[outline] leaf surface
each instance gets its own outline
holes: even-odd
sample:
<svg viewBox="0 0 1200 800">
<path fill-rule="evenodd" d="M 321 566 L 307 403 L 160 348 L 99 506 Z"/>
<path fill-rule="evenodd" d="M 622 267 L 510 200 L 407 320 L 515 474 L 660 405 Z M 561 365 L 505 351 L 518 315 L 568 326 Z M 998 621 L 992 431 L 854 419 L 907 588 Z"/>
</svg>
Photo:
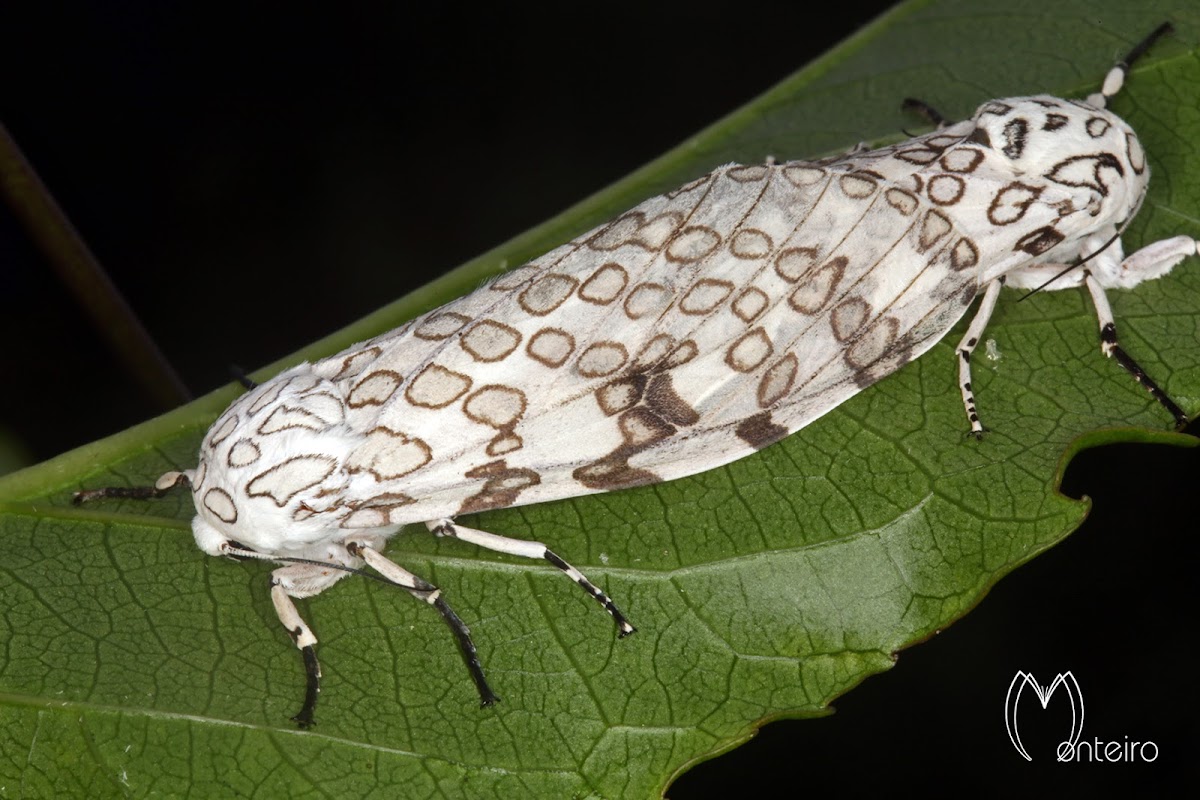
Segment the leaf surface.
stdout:
<svg viewBox="0 0 1200 800">
<path fill-rule="evenodd" d="M 276 620 L 267 592 L 267 566 L 206 559 L 192 543 L 190 498 L 72 508 L 68 499 L 75 488 L 152 482 L 164 470 L 192 467 L 199 438 L 237 391 L 225 388 L 172 413 L 0 481 L 0 525 L 6 552 L 0 564 L 0 730 L 6 741 L 0 781 L 27 794 L 364 794 L 402 785 L 407 796 L 652 797 L 688 764 L 730 748 L 771 717 L 822 715 L 830 700 L 893 663 L 894 653 L 959 619 L 1005 574 L 1070 534 L 1087 509 L 1054 491 L 1063 462 L 1081 446 L 1120 440 L 1173 440 L 1165 413 L 1098 351 L 1094 318 L 1082 292 L 1045 293 L 1021 305 L 1006 291 L 989 331 L 1004 359 L 976 358 L 975 389 L 991 433 L 981 444 L 966 439 L 952 352 L 963 325 L 922 358 L 778 445 L 733 465 L 668 484 L 476 516 L 465 524 L 549 543 L 613 596 L 640 629 L 636 636 L 617 642 L 608 619 L 553 569 L 434 540 L 415 529 L 392 540 L 388 556 L 439 585 L 471 629 L 501 705 L 481 711 L 456 649 L 436 615 L 402 593 L 369 581 L 348 581 L 300 608 L 319 635 L 324 680 L 318 728 L 302 734 L 289 723 L 304 690 L 299 658 Z M 1200 120 L 1192 90 L 1200 81 L 1200 15 L 1171 13 L 1170 4 L 1106 5 L 1104 27 L 1079 22 L 1097 17 L 1096 4 L 1009 4 L 999 18 L 983 3 L 932 2 L 903 5 L 750 104 L 604 192 L 290 359 L 288 363 L 332 353 L 469 290 L 506 264 L 522 263 L 636 203 L 725 162 L 821 155 L 913 125 L 895 109 L 899 98 L 917 93 L 957 119 L 990 97 L 1039 92 L 1076 96 L 1092 91 L 1112 60 L 1166 17 L 1178 27 L 1137 68 L 1114 108 L 1140 133 L 1155 175 L 1146 205 L 1125 237 L 1127 249 L 1180 232 L 1200 237 Z M 1193 259 L 1165 279 L 1111 297 L 1127 348 L 1188 412 L 1200 410 L 1200 267 Z"/>
</svg>

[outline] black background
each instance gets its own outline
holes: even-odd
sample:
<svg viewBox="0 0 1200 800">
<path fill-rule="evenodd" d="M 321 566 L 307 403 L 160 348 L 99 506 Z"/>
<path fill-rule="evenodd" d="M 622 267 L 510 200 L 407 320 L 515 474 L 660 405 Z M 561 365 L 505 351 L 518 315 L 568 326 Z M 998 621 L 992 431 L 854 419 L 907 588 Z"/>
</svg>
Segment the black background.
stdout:
<svg viewBox="0 0 1200 800">
<path fill-rule="evenodd" d="M 783 78 L 870 19 L 885 3 L 860 3 L 817 21 L 792 6 L 593 8 L 553 16 L 517 9 L 425 9 L 364 5 L 322 13 L 284 5 L 243 8 L 100 2 L 38 5 L 18 19 L 7 9 L 0 58 L 1 118 L 196 395 L 226 382 L 231 361 L 255 369 L 323 336 L 605 186 Z M 840 700 L 831 719 L 773 723 L 752 743 L 692 771 L 669 792 L 677 800 L 736 792 L 889 791 L 904 787 L 990 796 L 1067 787 L 1099 796 L 1151 789 L 1195 774 L 1196 660 L 1179 622 L 1194 604 L 1195 524 L 1187 525 L 1197 467 L 1196 451 L 1130 446 L 1087 452 L 1068 471 L 1066 492 L 1096 498 L 1092 518 L 1070 539 L 1003 581 L 972 614 Z M 132 425 L 160 411 L 124 374 L 7 212 L 0 208 L 0 430 L 15 438 L 31 463 Z M 1151 765 L 1061 765 L 1021 762 L 1004 736 L 1003 692 L 1018 668 L 1045 680 L 1071 668 L 1081 682 L 1088 709 L 1085 735 L 1155 741 L 1162 755 Z"/>
</svg>

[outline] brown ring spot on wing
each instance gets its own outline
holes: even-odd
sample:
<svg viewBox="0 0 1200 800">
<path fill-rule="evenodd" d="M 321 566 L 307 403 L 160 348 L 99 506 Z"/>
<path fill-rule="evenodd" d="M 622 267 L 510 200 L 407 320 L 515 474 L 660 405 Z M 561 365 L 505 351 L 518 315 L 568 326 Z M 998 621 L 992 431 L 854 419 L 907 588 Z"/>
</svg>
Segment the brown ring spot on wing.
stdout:
<svg viewBox="0 0 1200 800">
<path fill-rule="evenodd" d="M 449 338 L 471 322 L 471 318 L 465 315 L 453 312 L 435 312 L 415 328 L 413 335 L 420 339 L 434 341 Z"/>
<path fill-rule="evenodd" d="M 346 461 L 345 470 L 352 474 L 368 474 L 378 482 L 392 481 L 412 473 L 429 463 L 432 459 L 432 451 L 428 444 L 421 439 L 384 426 L 377 426 L 368 432 Z"/>
<path fill-rule="evenodd" d="M 460 346 L 478 361 L 489 363 L 502 360 L 512 353 L 520 344 L 522 336 L 516 329 L 490 319 L 484 319 L 467 331 L 459 340 Z"/>
<path fill-rule="evenodd" d="M 527 407 L 527 400 L 523 391 L 508 386 L 492 384 L 482 387 L 465 399 L 463 406 L 464 413 L 475 422 L 499 429 L 507 429 L 514 425 L 524 414 Z"/>
<path fill-rule="evenodd" d="M 853 173 L 840 176 L 838 184 L 842 192 L 847 196 L 853 199 L 864 199 L 873 195 L 878 187 L 877 181 L 860 173 Z"/>
<path fill-rule="evenodd" d="M 382 405 L 388 401 L 403 382 L 402 376 L 397 372 L 390 370 L 378 370 L 367 375 L 360 379 L 347 395 L 347 405 L 352 408 L 358 408 Z"/>
<path fill-rule="evenodd" d="M 964 237 L 959 239 L 950 251 L 950 259 L 952 268 L 957 271 L 973 268 L 979 263 L 979 252 L 977 246 L 968 238 Z"/>
<path fill-rule="evenodd" d="M 690 264 L 701 261 L 715 251 L 722 244 L 722 238 L 718 232 L 710 227 L 702 225 L 694 225 L 683 229 L 671 240 L 666 249 L 665 256 L 667 260 L 673 263 Z"/>
<path fill-rule="evenodd" d="M 751 183 L 760 182 L 767 177 L 769 170 L 765 165 L 743 165 L 730 168 L 725 174 L 732 180 L 741 183 Z"/>
<path fill-rule="evenodd" d="M 978 148 L 962 146 L 954 148 L 944 153 L 940 162 L 942 168 L 948 172 L 967 174 L 974 172 L 982 162 L 984 158 L 983 152 Z"/>
<path fill-rule="evenodd" d="M 798 312 L 811 315 L 817 313 L 826 306 L 844 275 L 848 262 L 847 256 L 837 256 L 829 261 L 806 280 L 799 284 L 788 298 L 789 305 Z"/>
<path fill-rule="evenodd" d="M 798 369 L 798 360 L 794 354 L 789 353 L 767 369 L 759 383 L 757 391 L 758 405 L 763 408 L 767 408 L 787 395 L 791 390 L 794 383 Z"/>
<path fill-rule="evenodd" d="M 804 246 L 788 248 L 780 252 L 776 258 L 774 266 L 777 274 L 786 281 L 793 283 L 798 281 L 808 273 L 817 262 L 819 253 L 816 248 Z"/>
<path fill-rule="evenodd" d="M 731 307 L 733 313 L 746 323 L 751 322 L 756 318 L 766 309 L 769 299 L 765 292 L 755 287 L 748 287 L 734 301 Z"/>
<path fill-rule="evenodd" d="M 321 483 L 334 473 L 337 467 L 337 460 L 331 456 L 321 455 L 298 455 L 290 458 L 260 473 L 246 485 L 246 492 L 249 497 L 266 497 L 271 499 L 281 509 L 297 494 Z"/>
<path fill-rule="evenodd" d="M 898 339 L 899 329 L 899 322 L 895 317 L 888 316 L 875 321 L 845 352 L 845 361 L 852 369 L 859 370 L 867 368 L 888 353 Z"/>
<path fill-rule="evenodd" d="M 806 188 L 821 182 L 825 179 L 827 174 L 825 170 L 811 165 L 803 164 L 790 164 L 782 168 L 782 174 L 787 181 L 798 188 Z"/>
<path fill-rule="evenodd" d="M 452 403 L 468 391 L 472 384 L 471 378 L 466 375 L 449 370 L 437 364 L 430 364 L 414 377 L 405 392 L 406 399 L 414 406 L 429 408 L 442 408 Z"/>
<path fill-rule="evenodd" d="M 228 524 L 236 523 L 238 518 L 238 511 L 232 497 L 225 490 L 213 487 L 204 492 L 203 505 L 207 510 L 219 519 Z"/>
<path fill-rule="evenodd" d="M 521 437 L 513 433 L 502 431 L 490 441 L 485 450 L 489 456 L 496 457 L 521 449 L 523 446 L 523 441 Z"/>
<path fill-rule="evenodd" d="M 766 232 L 755 228 L 745 228 L 736 232 L 729 241 L 730 252 L 737 258 L 748 260 L 755 260 L 764 258 L 773 250 L 774 246 L 772 239 Z"/>
<path fill-rule="evenodd" d="M 925 253 L 946 236 L 952 228 L 951 222 L 945 214 L 935 209 L 930 209 L 924 214 L 918 236 L 918 250 Z"/>
<path fill-rule="evenodd" d="M 588 278 L 580 288 L 578 293 L 581 299 L 597 305 L 607 305 L 617 298 L 624 290 L 628 282 L 628 274 L 622 266 L 614 262 L 608 262 L 599 268 L 592 276 Z"/>
<path fill-rule="evenodd" d="M 887 203 L 898 211 L 902 216 L 912 216 L 918 208 L 919 202 L 916 196 L 909 192 L 898 188 L 892 187 L 885 191 L 884 196 Z"/>
<path fill-rule="evenodd" d="M 546 366 L 554 368 L 560 367 L 570 356 L 575 348 L 575 341 L 572 335 L 559 328 L 547 328 L 540 330 L 531 337 L 525 349 L 530 357 Z"/>
<path fill-rule="evenodd" d="M 927 194 L 931 201 L 939 205 L 947 206 L 956 204 L 962 199 L 966 188 L 964 180 L 960 176 L 948 174 L 939 174 L 930 179 L 927 186 Z"/>
<path fill-rule="evenodd" d="M 725 360 L 728 366 L 736 371 L 745 373 L 753 371 L 764 361 L 769 358 L 773 351 L 772 342 L 762 327 L 756 327 L 738 338 L 727 350 Z"/>
<path fill-rule="evenodd" d="M 638 285 L 629 293 L 624 302 L 624 309 L 627 316 L 631 319 L 636 320 L 646 316 L 656 315 L 665 309 L 670 303 L 670 293 L 664 285 L 652 282 L 646 282 Z"/>
<path fill-rule="evenodd" d="M 844 300 L 833 309 L 830 318 L 833 334 L 838 341 L 845 342 L 854 337 L 868 320 L 872 311 L 870 304 L 862 298 L 852 297 Z"/>
<path fill-rule="evenodd" d="M 623 367 L 628 360 L 628 354 L 624 345 L 618 342 L 610 341 L 601 341 L 592 344 L 580 355 L 576 363 L 576 368 L 581 376 L 590 378 L 610 375 Z"/>
<path fill-rule="evenodd" d="M 679 309 L 682 313 L 690 315 L 703 315 L 713 312 L 732 293 L 734 286 L 731 281 L 706 278 L 702 278 L 691 287 L 680 302 Z"/>
<path fill-rule="evenodd" d="M 573 277 L 556 273 L 550 273 L 540 277 L 518 295 L 518 303 L 528 313 L 535 316 L 544 316 L 558 308 L 576 289 L 579 282 Z"/>
</svg>

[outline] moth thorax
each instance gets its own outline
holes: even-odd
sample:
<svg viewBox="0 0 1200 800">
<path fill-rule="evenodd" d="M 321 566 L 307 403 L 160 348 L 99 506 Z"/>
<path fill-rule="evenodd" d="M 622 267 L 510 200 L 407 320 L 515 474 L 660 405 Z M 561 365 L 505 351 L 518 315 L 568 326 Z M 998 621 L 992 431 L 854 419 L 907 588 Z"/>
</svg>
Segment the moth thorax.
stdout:
<svg viewBox="0 0 1200 800">
<path fill-rule="evenodd" d="M 1097 218 L 1096 223 L 1120 222 L 1132 215 L 1138 206 L 1148 181 L 1148 171 L 1143 150 L 1133 130 L 1112 112 L 1080 102 L 1045 96 L 994 100 L 981 106 L 974 117 L 976 129 L 968 138 L 991 149 L 1011 163 L 1013 174 L 1031 181 L 1043 179 L 1067 192 L 1073 208 Z"/>
<path fill-rule="evenodd" d="M 240 397 L 213 426 L 202 445 L 192 487 L 199 521 L 194 529 L 199 544 L 202 531 L 206 537 L 221 535 L 263 552 L 279 552 L 322 537 L 334 521 L 317 513 L 335 510 L 347 480 L 345 464 L 357 441 L 346 425 L 346 403 L 333 383 L 313 375 L 305 363 Z"/>
</svg>

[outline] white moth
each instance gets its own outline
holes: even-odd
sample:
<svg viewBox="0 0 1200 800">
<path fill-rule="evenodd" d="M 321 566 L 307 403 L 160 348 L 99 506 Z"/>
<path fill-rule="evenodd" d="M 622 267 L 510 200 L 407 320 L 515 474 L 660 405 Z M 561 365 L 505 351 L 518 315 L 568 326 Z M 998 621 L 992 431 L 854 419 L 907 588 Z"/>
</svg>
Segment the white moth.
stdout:
<svg viewBox="0 0 1200 800">
<path fill-rule="evenodd" d="M 972 432 L 983 433 L 971 387 L 970 362 L 1003 286 L 1086 287 L 1096 307 L 1104 356 L 1114 357 L 1182 423 L 1186 417 L 1120 348 L 1105 291 L 1155 279 L 1198 250 L 1195 239 L 1179 235 L 1123 256 L 1120 233 L 1142 204 L 1150 175 L 1135 132 L 1104 106 L 1121 87 L 1129 64 L 1168 28 L 1164 25 L 1108 74 L 1101 92 L 1083 101 L 1038 96 L 988 101 L 970 119 L 892 146 L 819 162 L 724 166 L 628 212 L 465 296 L 392 331 L 323 360 L 294 367 L 237 399 L 206 433 L 195 470 L 165 474 L 154 489 L 81 491 L 78 501 L 106 496 L 156 496 L 179 484 L 190 485 L 197 511 L 192 527 L 198 547 L 210 555 L 276 561 L 270 588 L 278 616 L 303 654 L 309 688 L 296 722 L 310 726 L 320 685 L 315 637 L 293 604 L 366 567 L 438 608 L 457 636 L 484 705 L 494 701 L 467 630 L 434 587 L 381 555 L 387 540 L 409 522 L 500 552 L 550 561 L 605 606 L 623 636 L 635 630 L 606 595 L 546 546 L 464 527 L 453 521 L 457 515 L 656 483 L 708 470 L 763 449 L 809 423 L 930 348 L 983 296 L 958 350 L 960 387 Z"/>
</svg>

